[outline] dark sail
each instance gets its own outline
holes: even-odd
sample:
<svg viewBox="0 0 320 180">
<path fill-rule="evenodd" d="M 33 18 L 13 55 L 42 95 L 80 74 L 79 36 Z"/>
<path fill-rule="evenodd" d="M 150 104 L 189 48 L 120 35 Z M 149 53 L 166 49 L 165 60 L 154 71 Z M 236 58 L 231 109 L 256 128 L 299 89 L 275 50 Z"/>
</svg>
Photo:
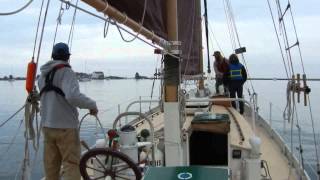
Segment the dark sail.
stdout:
<svg viewBox="0 0 320 180">
<path fill-rule="evenodd" d="M 164 0 L 146 0 L 147 5 L 145 17 L 143 25 L 148 29 L 152 31 L 159 36 L 165 39 L 167 39 L 166 16 L 166 1 Z M 120 11 L 125 13 L 128 16 L 137 22 L 141 22 L 143 14 L 145 2 L 145 0 L 108 0 L 109 3 L 113 6 Z"/>
<path fill-rule="evenodd" d="M 200 5 L 197 1 L 201 0 L 178 0 L 178 12 L 179 32 L 178 30 L 179 35 L 179 39 L 182 43 L 181 49 L 182 51 L 182 58 L 183 60 L 181 66 L 181 73 L 184 75 L 194 75 L 202 73 L 201 65 L 202 58 L 201 60 L 202 46 L 201 39 L 202 41 L 201 30 L 201 12 Z"/>
<path fill-rule="evenodd" d="M 181 46 L 182 54 L 181 56 L 183 60 L 181 66 L 181 73 L 187 75 L 193 75 L 202 73 L 201 66 L 200 64 L 202 47 L 201 42 L 201 14 L 199 5 L 198 0 L 178 0 L 178 32 L 179 40 L 182 44 Z M 144 23 L 143 24 L 146 28 L 152 31 L 159 36 L 167 40 L 167 34 L 166 21 L 167 17 L 166 10 L 166 0 L 147 0 L 147 6 Z M 125 13 L 131 18 L 140 23 L 142 18 L 145 0 L 132 1 L 134 0 L 108 0 L 109 3 L 120 11 Z"/>
</svg>

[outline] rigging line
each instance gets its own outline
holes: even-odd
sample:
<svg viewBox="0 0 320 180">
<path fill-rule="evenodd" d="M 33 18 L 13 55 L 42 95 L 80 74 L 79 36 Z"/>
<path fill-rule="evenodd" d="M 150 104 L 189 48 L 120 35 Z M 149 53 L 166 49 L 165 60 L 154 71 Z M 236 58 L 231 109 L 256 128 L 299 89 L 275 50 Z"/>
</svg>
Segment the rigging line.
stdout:
<svg viewBox="0 0 320 180">
<path fill-rule="evenodd" d="M 289 76 L 287 67 L 286 65 L 284 56 L 282 46 L 280 40 L 280 39 L 276 26 L 274 17 L 270 2 L 270 0 L 267 0 L 268 5 L 271 17 L 272 17 L 273 24 L 277 39 L 281 54 L 281 55 L 283 62 L 287 77 L 288 79 L 292 76 Z"/>
<path fill-rule="evenodd" d="M 293 103 L 292 108 L 291 121 L 291 133 L 290 137 L 291 149 L 291 153 L 293 153 L 293 130 L 294 118 L 295 115 L 296 119 L 296 126 L 298 131 L 299 147 L 300 163 L 302 167 L 303 171 L 304 169 L 304 164 L 303 151 L 301 137 L 301 129 L 299 123 L 299 118 L 298 116 L 296 103 L 294 94 L 292 92 L 292 101 Z M 292 164 L 294 163 L 292 162 L 291 162 Z"/>
<path fill-rule="evenodd" d="M 296 74 L 294 72 L 294 68 L 292 60 L 291 51 L 288 47 L 290 46 L 289 43 L 286 27 L 284 20 L 282 18 L 281 22 L 279 19 L 280 25 L 281 23 L 281 28 L 284 35 L 284 36 L 283 40 L 284 38 L 285 49 L 287 49 L 289 50 L 286 50 L 287 55 L 289 63 L 291 67 L 292 74 Z M 281 4 L 280 4 L 279 0 L 276 0 L 278 9 L 279 14 L 278 12 L 279 18 L 280 18 L 282 14 Z"/>
<path fill-rule="evenodd" d="M 54 46 L 56 40 L 58 28 L 59 24 L 61 24 L 61 20 L 64 9 L 63 8 L 63 3 L 62 1 L 60 7 L 59 11 L 56 25 L 55 32 L 54 36 L 53 45 Z"/>
<path fill-rule="evenodd" d="M 290 117 L 292 109 L 291 106 L 291 95 L 290 91 L 291 87 L 291 81 L 288 81 L 286 91 L 286 105 L 283 111 L 283 114 L 282 115 L 284 120 L 288 120 L 289 123 L 290 121 Z"/>
<path fill-rule="evenodd" d="M 48 11 L 50 3 L 50 0 L 47 1 L 46 9 L 43 21 L 42 27 L 41 34 L 39 42 L 37 57 L 37 58 L 36 62 L 38 68 L 38 66 L 38 64 L 40 56 L 41 49 L 43 38 L 44 31 L 46 23 Z M 37 73 L 37 69 L 38 69 L 37 67 L 36 69 L 35 76 Z M 36 82 L 36 77 L 35 80 Z"/>
<path fill-rule="evenodd" d="M 301 165 L 303 170 L 305 170 L 304 165 L 303 149 L 302 145 L 301 132 L 301 128 L 299 124 L 299 121 L 298 114 L 297 110 L 296 110 L 294 114 L 295 114 L 297 122 L 296 121 L 296 126 L 298 130 L 299 146 L 299 150 L 301 161 Z M 297 109 L 296 104 L 295 100 L 294 103 L 294 108 Z"/>
<path fill-rule="evenodd" d="M 157 70 L 157 68 L 159 60 L 159 56 L 158 56 L 156 61 L 155 74 L 152 85 L 151 94 L 150 98 L 152 99 L 153 97 L 154 87 L 156 78 L 157 74 L 156 76 Z M 149 105 L 149 111 L 151 108 L 151 101 Z M 161 62 L 163 57 L 164 56 L 161 56 Z"/>
<path fill-rule="evenodd" d="M 32 59 L 33 62 L 35 54 L 37 44 L 38 36 L 40 25 L 42 13 L 43 10 L 44 0 L 42 0 L 41 6 L 38 19 L 36 33 L 34 44 Z"/>
<path fill-rule="evenodd" d="M 76 8 L 81 11 L 85 13 L 95 17 L 101 20 L 106 21 L 111 23 L 109 24 L 116 25 L 116 24 L 109 19 L 105 18 L 95 14 L 80 7 L 76 6 L 73 4 L 69 2 L 64 0 L 59 0 L 64 3 L 68 3 L 68 5 L 74 8 Z M 159 48 L 159 46 L 153 44 L 142 38 L 138 36 L 137 39 L 138 39 L 148 45 L 154 48 Z M 179 58 L 179 57 L 171 53 L 164 49 L 162 49 L 163 52 L 173 57 L 178 58 Z M 120 29 L 121 29 L 127 33 L 133 35 L 134 37 L 134 34 L 128 30 L 123 27 L 119 25 L 118 25 Z"/>
<path fill-rule="evenodd" d="M 223 55 L 224 54 L 220 45 L 217 39 L 216 38 L 215 34 L 214 36 L 214 31 L 209 22 L 209 31 L 211 32 L 213 39 L 216 43 L 218 47 L 218 48 L 220 51 L 220 53 L 221 51 Z"/>
<path fill-rule="evenodd" d="M 24 104 L 21 108 L 17 110 L 17 111 L 6 120 L 0 124 L 0 127 L 2 127 L 8 122 L 12 119 L 14 118 L 12 117 L 14 117 L 25 108 L 26 104 Z"/>
<path fill-rule="evenodd" d="M 6 16 L 16 14 L 22 11 L 28 7 L 33 1 L 34 0 L 30 0 L 30 1 L 25 4 L 25 5 L 18 9 L 10 12 L 2 12 L 1 11 L 0 16 Z"/>
<path fill-rule="evenodd" d="M 284 46 L 284 50 L 286 54 L 287 66 L 289 70 L 289 71 L 291 74 L 291 76 L 294 75 L 292 67 L 290 64 L 291 64 L 290 61 L 290 57 L 287 50 L 286 51 L 287 46 L 286 45 L 286 41 L 285 37 L 282 38 Z M 282 27 L 284 26 L 280 25 L 279 28 L 280 28 L 280 32 L 282 35 L 282 36 L 284 35 L 284 31 Z"/>
<path fill-rule="evenodd" d="M 320 168 L 319 159 L 318 148 L 317 150 L 318 145 L 316 140 L 316 136 L 315 127 L 313 115 L 312 110 L 311 102 L 310 101 L 310 97 L 308 93 L 307 95 L 308 105 L 309 107 L 310 117 L 312 124 L 313 135 L 314 141 L 315 150 L 317 162 L 317 173 L 319 176 Z"/>
<path fill-rule="evenodd" d="M 235 35 L 236 39 L 238 43 L 239 47 L 241 47 L 240 40 L 238 33 L 237 27 L 236 25 L 234 16 L 231 4 L 229 0 L 226 0 L 227 4 L 227 9 L 229 14 L 231 26 L 233 29 L 233 31 Z"/>
<path fill-rule="evenodd" d="M 294 75 L 294 72 L 291 59 L 291 51 L 288 52 L 287 50 L 289 45 L 288 42 L 287 35 L 285 27 L 285 23 L 283 18 L 284 18 L 282 13 L 282 9 L 281 6 L 280 1 L 276 0 L 276 2 L 278 13 L 279 28 L 282 35 L 284 35 L 283 40 L 283 41 L 285 48 L 286 55 L 287 59 L 288 66 L 291 72 L 291 76 Z M 290 65 L 291 63 L 291 67 Z"/>
<path fill-rule="evenodd" d="M 213 46 L 215 46 L 213 38 L 214 36 L 215 39 L 214 35 L 213 35 L 209 26 L 209 23 L 208 25 L 208 29 L 210 33 L 208 37 L 209 39 L 209 43 L 210 43 L 212 47 L 212 48 L 210 49 L 214 51 L 215 49 L 215 47 Z M 217 50 L 218 48 L 219 50 L 223 55 L 223 52 L 221 52 L 221 48 L 220 50 L 218 46 Z M 203 23 L 202 26 L 205 26 Z M 211 36 L 212 36 L 213 36 L 212 38 Z"/>
<path fill-rule="evenodd" d="M 149 0 L 144 0 L 144 8 L 142 18 L 140 24 L 140 28 L 139 30 L 134 37 L 130 40 L 126 40 L 123 36 L 123 35 L 119 29 L 118 27 L 118 23 L 116 21 L 115 23 L 118 29 L 121 36 L 122 40 L 129 43 L 129 42 L 133 42 L 140 34 L 141 30 L 143 26 L 144 21 L 147 7 L 147 1 Z"/>
<path fill-rule="evenodd" d="M 298 35 L 295 22 L 293 15 L 292 9 L 290 5 L 290 13 L 294 29 L 297 42 L 298 49 L 299 51 L 300 59 L 304 75 L 305 73 L 306 75 L 305 70 L 304 63 L 303 61 L 302 54 L 299 41 L 298 36 Z M 290 4 L 290 1 L 289 2 Z"/>
<path fill-rule="evenodd" d="M 71 27 L 69 33 L 68 40 L 68 44 L 71 52 L 72 47 L 72 44 L 74 32 L 74 28 L 76 19 L 77 10 L 75 7 L 74 11 L 72 21 Z M 76 6 L 78 6 L 79 0 L 76 1 Z"/>
<path fill-rule="evenodd" d="M 239 47 L 241 47 L 241 45 L 238 31 L 235 21 L 234 15 L 231 4 L 230 0 L 226 0 L 228 8 L 230 15 L 232 27 L 234 28 L 234 32 L 236 36 Z M 242 59 L 244 63 L 245 68 L 247 69 L 247 74 L 249 78 L 251 77 L 249 71 L 247 63 L 245 57 L 243 53 L 241 53 Z M 252 82 L 250 79 L 249 83 L 250 81 L 251 88 L 253 91 L 254 94 L 255 92 L 255 90 Z"/>
<path fill-rule="evenodd" d="M 281 21 L 280 22 L 280 17 L 282 17 L 281 6 L 279 1 L 275 0 L 277 6 L 275 7 L 277 7 L 278 17 L 279 27 L 279 31 L 280 35 L 284 35 L 284 34 Z M 289 64 L 287 64 L 289 71 L 291 73 L 291 77 L 294 74 L 291 66 L 290 67 L 290 62 L 288 52 L 285 50 L 287 62 Z M 282 39 L 283 41 L 284 47 L 286 50 L 286 42 L 284 37 Z"/>
<path fill-rule="evenodd" d="M 103 33 L 104 31 L 103 35 L 105 39 L 106 38 L 109 31 L 110 21 L 105 21 L 104 24 L 104 30 Z M 108 3 L 107 0 L 103 0 L 107 3 Z M 106 15 L 105 16 L 106 18 Z"/>
<path fill-rule="evenodd" d="M 230 15 L 228 12 L 227 6 L 226 4 L 226 0 L 222 1 L 224 2 L 224 8 L 226 16 L 227 22 L 229 33 L 231 44 L 233 49 L 236 49 L 236 44 L 234 34 L 234 32 L 231 24 Z"/>
<path fill-rule="evenodd" d="M 293 127 L 294 121 L 294 117 L 293 113 L 294 114 L 296 109 L 294 108 L 296 107 L 291 104 L 293 102 L 291 101 L 290 100 L 290 104 L 291 106 L 289 107 L 293 109 L 291 109 L 291 114 L 289 114 L 289 118 L 291 119 L 290 121 L 291 125 L 290 132 L 290 145 L 291 153 L 294 153 L 293 142 Z M 294 96 L 293 97 L 292 95 L 293 101 L 295 101 L 294 98 L 295 100 Z M 292 164 L 291 165 L 294 163 L 292 162 L 291 162 Z M 291 92 L 290 95 L 291 97 Z"/>
<path fill-rule="evenodd" d="M 109 21 L 105 21 L 105 23 L 104 23 L 104 34 L 103 34 L 105 39 L 106 38 L 109 31 L 109 26 L 110 26 L 110 20 Z M 109 18 L 108 18 L 109 19 Z"/>
<path fill-rule="evenodd" d="M 236 44 L 234 39 L 234 35 L 232 31 L 232 29 L 230 25 L 230 20 L 229 15 L 227 11 L 226 2 L 227 1 L 223 0 L 224 10 L 227 23 L 227 26 L 230 40 L 232 48 L 235 49 L 236 49 L 236 45 L 234 44 Z"/>
</svg>

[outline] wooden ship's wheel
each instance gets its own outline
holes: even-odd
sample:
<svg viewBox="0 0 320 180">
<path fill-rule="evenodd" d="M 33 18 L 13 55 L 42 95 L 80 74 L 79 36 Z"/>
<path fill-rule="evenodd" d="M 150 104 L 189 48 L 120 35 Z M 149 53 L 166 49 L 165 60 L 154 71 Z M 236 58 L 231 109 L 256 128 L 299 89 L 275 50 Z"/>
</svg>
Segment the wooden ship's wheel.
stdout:
<svg viewBox="0 0 320 180">
<path fill-rule="evenodd" d="M 114 180 L 140 180 L 142 177 L 141 173 L 138 167 L 128 156 L 123 153 L 107 148 L 95 148 L 91 149 L 84 154 L 83 155 L 80 161 L 80 172 L 84 180 L 103 180 L 107 179 Z"/>
</svg>

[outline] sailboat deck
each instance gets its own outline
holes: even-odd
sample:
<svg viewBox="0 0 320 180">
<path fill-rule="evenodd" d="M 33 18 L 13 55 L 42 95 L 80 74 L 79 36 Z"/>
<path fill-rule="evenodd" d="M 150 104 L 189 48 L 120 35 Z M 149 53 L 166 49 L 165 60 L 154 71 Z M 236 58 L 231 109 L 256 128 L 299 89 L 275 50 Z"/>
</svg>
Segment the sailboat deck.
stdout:
<svg viewBox="0 0 320 180">
<path fill-rule="evenodd" d="M 288 160 L 285 157 L 283 153 L 280 148 L 267 132 L 266 130 L 259 126 L 256 126 L 256 135 L 260 138 L 262 143 L 260 148 L 261 152 L 261 159 L 267 161 L 269 169 L 272 179 L 283 180 L 294 180 L 299 179 L 294 170 L 290 168 Z M 236 143 L 240 141 L 239 136 L 237 128 L 235 124 L 235 120 L 232 117 L 234 116 L 239 124 L 244 135 L 245 140 L 240 147 L 247 148 L 251 148 L 251 146 L 248 139 L 254 135 L 249 120 L 251 123 L 251 117 L 246 117 L 246 119 L 239 113 L 233 108 L 229 108 L 233 115 L 231 115 L 231 132 L 230 130 L 231 138 L 231 145 L 238 146 Z M 213 106 L 212 111 L 216 113 L 226 113 L 230 114 L 225 107 L 219 106 Z"/>
<path fill-rule="evenodd" d="M 292 180 L 299 179 L 296 173 L 295 169 L 291 168 L 288 161 L 278 145 L 271 137 L 265 129 L 257 125 L 256 130 L 256 136 L 260 137 L 262 142 L 261 147 L 261 159 L 267 161 L 269 169 L 272 179 L 283 180 Z M 213 106 L 211 111 L 215 113 L 222 113 L 229 114 L 231 123 L 230 126 L 230 142 L 232 146 L 236 146 L 237 148 L 250 149 L 251 147 L 249 142 L 249 138 L 253 136 L 254 133 L 249 122 L 250 117 L 244 117 L 238 113 L 235 109 L 231 108 L 226 108 L 222 106 Z M 155 130 L 155 132 L 162 131 L 164 126 L 164 122 L 163 113 L 160 113 L 151 117 Z M 186 121 L 183 126 L 183 130 L 189 130 L 193 116 L 187 116 Z M 149 128 L 147 123 L 143 123 L 136 128 L 138 132 L 145 128 Z M 240 128 L 244 138 L 242 142 L 240 132 Z M 235 124 L 238 123 L 238 126 Z"/>
</svg>

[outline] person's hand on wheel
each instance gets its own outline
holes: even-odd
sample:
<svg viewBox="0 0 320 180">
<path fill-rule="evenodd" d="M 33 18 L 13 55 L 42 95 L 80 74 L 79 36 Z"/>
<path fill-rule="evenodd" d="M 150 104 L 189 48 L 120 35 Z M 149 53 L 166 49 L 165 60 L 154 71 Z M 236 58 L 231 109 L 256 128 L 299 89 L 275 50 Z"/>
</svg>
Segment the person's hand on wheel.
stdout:
<svg viewBox="0 0 320 180">
<path fill-rule="evenodd" d="M 98 112 L 98 109 L 90 109 L 89 111 L 91 115 L 96 116 L 97 116 Z"/>
</svg>

